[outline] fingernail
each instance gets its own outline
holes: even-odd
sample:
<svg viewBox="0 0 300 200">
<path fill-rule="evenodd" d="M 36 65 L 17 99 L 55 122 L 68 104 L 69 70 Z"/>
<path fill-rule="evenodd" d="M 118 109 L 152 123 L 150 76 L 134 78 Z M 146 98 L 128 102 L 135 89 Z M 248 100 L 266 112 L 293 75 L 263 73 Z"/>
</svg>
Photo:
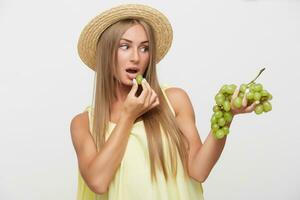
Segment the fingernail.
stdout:
<svg viewBox="0 0 300 200">
<path fill-rule="evenodd" d="M 137 83 L 135 78 L 134 80 L 133 78 L 133 84 L 136 84 Z"/>
<path fill-rule="evenodd" d="M 255 104 L 259 104 L 260 102 L 259 101 L 255 101 Z"/>
<path fill-rule="evenodd" d="M 143 83 L 147 81 L 146 80 L 144 77 L 142 80 Z"/>
</svg>

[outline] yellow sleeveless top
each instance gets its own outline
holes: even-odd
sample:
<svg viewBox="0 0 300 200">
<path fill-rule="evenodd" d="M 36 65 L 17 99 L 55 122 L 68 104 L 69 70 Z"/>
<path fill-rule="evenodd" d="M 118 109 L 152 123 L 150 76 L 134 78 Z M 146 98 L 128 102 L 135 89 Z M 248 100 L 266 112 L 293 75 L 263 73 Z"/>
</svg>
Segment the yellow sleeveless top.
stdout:
<svg viewBox="0 0 300 200">
<path fill-rule="evenodd" d="M 150 161 L 148 149 L 147 138 L 144 126 L 143 121 L 138 121 L 133 125 L 126 149 L 121 164 L 109 186 L 108 191 L 101 195 L 95 193 L 88 188 L 78 169 L 78 173 L 77 200 L 204 200 L 202 184 L 198 182 L 190 177 L 187 180 L 184 176 L 183 166 L 179 157 L 178 156 L 177 171 L 177 180 L 171 178 L 166 182 L 163 175 L 163 171 L 157 170 L 157 181 L 154 185 L 151 181 L 151 176 Z M 162 138 L 165 152 L 164 153 L 166 162 L 170 160 L 168 152 L 168 147 L 166 149 L 167 141 L 163 133 Z M 168 104 L 174 115 L 176 115 L 165 93 L 165 89 L 170 86 L 164 85 L 161 88 Z M 108 134 L 106 138 L 107 139 L 116 124 L 109 122 Z M 84 109 L 89 112 L 90 122 L 90 127 L 92 127 L 91 105 Z M 167 163 L 168 168 L 170 169 L 170 163 Z"/>
</svg>

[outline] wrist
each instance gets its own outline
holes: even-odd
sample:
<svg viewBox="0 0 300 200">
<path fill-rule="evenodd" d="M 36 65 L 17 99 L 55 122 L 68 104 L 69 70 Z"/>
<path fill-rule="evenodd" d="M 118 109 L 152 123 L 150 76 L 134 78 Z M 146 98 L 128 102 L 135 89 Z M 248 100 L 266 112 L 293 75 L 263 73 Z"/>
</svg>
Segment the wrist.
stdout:
<svg viewBox="0 0 300 200">
<path fill-rule="evenodd" d="M 122 112 L 120 118 L 122 120 L 124 120 L 131 123 L 134 123 L 135 119 L 130 115 L 124 112 Z"/>
</svg>

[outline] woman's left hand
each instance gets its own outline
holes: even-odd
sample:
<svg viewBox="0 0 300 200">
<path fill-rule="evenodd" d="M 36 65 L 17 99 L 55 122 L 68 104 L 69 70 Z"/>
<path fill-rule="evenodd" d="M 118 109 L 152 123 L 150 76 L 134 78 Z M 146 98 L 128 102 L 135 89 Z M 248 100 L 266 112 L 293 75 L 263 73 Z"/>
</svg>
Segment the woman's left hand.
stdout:
<svg viewBox="0 0 300 200">
<path fill-rule="evenodd" d="M 245 94 L 242 101 L 242 107 L 240 108 L 236 108 L 233 103 L 233 100 L 238 96 L 239 92 L 239 87 L 237 87 L 233 95 L 232 94 L 231 105 L 231 111 L 233 115 L 235 115 L 245 113 L 250 113 L 254 111 L 256 107 L 256 102 L 253 102 L 251 105 L 247 106 L 247 99 Z"/>
</svg>

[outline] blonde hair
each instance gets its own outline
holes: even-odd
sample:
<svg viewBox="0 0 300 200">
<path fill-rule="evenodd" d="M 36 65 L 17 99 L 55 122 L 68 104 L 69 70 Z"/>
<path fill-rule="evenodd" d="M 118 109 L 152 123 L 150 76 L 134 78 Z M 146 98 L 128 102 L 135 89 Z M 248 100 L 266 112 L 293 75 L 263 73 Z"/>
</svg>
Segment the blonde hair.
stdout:
<svg viewBox="0 0 300 200">
<path fill-rule="evenodd" d="M 99 39 L 97 45 L 96 56 L 95 81 L 93 102 L 92 111 L 93 120 L 92 135 L 98 151 L 100 151 L 105 142 L 105 135 L 108 130 L 108 126 L 111 108 L 111 104 L 116 98 L 116 92 L 111 88 L 116 88 L 118 81 L 113 76 L 117 71 L 117 51 L 120 39 L 127 29 L 134 25 L 138 24 L 142 25 L 149 39 L 149 49 L 150 57 L 149 64 L 143 76 L 145 77 L 149 84 L 156 93 L 159 99 L 160 105 L 152 109 L 141 116 L 144 123 L 148 144 L 151 169 L 151 180 L 156 179 L 156 170 L 157 166 L 163 172 L 165 180 L 168 180 L 170 175 L 167 169 L 163 146 L 161 127 L 167 139 L 170 155 L 170 159 L 172 175 L 176 178 L 177 172 L 177 153 L 178 153 L 183 166 L 185 177 L 188 177 L 188 154 L 185 148 L 184 140 L 186 139 L 176 124 L 176 120 L 159 85 L 156 69 L 155 54 L 156 56 L 155 40 L 152 28 L 147 23 L 140 19 L 124 19 L 113 24 L 105 30 Z"/>
</svg>

